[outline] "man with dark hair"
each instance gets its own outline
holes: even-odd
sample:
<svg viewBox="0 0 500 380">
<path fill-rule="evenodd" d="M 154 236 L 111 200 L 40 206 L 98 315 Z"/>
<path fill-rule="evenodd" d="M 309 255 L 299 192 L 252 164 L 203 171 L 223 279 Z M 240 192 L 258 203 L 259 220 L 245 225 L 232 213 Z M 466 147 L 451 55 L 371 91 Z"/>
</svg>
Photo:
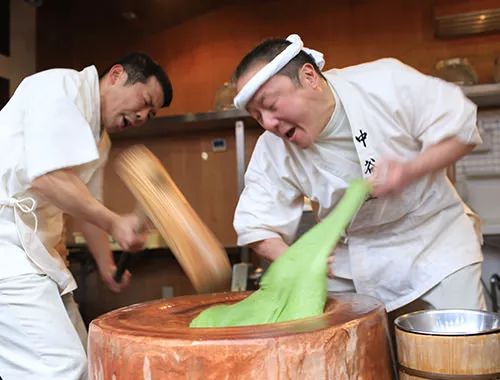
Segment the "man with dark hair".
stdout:
<svg viewBox="0 0 500 380">
<path fill-rule="evenodd" d="M 445 175 L 445 169 L 474 148 L 481 140 L 476 127 L 476 106 L 465 97 L 457 86 L 423 74 L 394 59 L 383 59 L 343 69 L 321 72 L 324 62 L 322 53 L 303 47 L 300 37 L 293 35 L 286 40 L 270 40 L 261 44 L 244 57 L 234 74 L 238 93 L 234 101 L 236 107 L 247 110 L 266 130 L 258 140 L 245 176 L 245 185 L 236 210 L 234 222 L 239 245 L 249 245 L 263 257 L 273 260 L 282 254 L 293 240 L 302 212 L 304 195 L 319 205 L 318 217 L 323 218 L 333 209 L 351 180 L 362 177 L 370 179 L 374 185 L 373 196 L 366 201 L 348 229 L 343 243 L 337 246 L 330 268 L 329 291 L 353 291 L 374 296 L 383 301 L 390 312 L 420 299 L 428 308 L 486 308 L 480 280 L 482 256 L 480 242 L 466 208 Z"/>
<path fill-rule="evenodd" d="M 168 77 L 161 67 L 146 54 L 134 52 L 128 55 L 119 60 L 106 70 L 103 73 L 100 77 L 101 80 L 115 65 L 121 65 L 127 74 L 127 79 L 124 85 L 131 85 L 137 83 L 146 83 L 150 77 L 155 77 L 163 90 L 164 98 L 163 108 L 169 106 L 172 99 L 172 87 Z"/>
<path fill-rule="evenodd" d="M 154 116 L 159 109 L 170 104 L 172 97 L 172 89 L 168 77 L 159 66 L 144 54 L 133 53 L 111 66 L 100 79 L 94 65 L 81 70 L 55 69 L 41 72 L 24 79 L 0 114 L 0 222 L 0 374 L 5 380 L 30 379 L 72 380 L 87 378 L 86 343 L 86 330 L 72 295 L 76 283 L 56 250 L 63 228 L 63 213 L 71 215 L 78 220 L 90 251 L 95 258 L 101 278 L 111 290 L 118 292 L 129 284 L 130 275 L 127 271 L 119 284 L 112 278 L 116 269 L 108 241 L 108 233 L 125 251 L 136 251 L 143 247 L 145 237 L 138 232 L 139 220 L 134 214 L 119 215 L 102 205 L 103 168 L 110 148 L 108 132 L 113 133 L 132 127 L 138 127 Z"/>
</svg>

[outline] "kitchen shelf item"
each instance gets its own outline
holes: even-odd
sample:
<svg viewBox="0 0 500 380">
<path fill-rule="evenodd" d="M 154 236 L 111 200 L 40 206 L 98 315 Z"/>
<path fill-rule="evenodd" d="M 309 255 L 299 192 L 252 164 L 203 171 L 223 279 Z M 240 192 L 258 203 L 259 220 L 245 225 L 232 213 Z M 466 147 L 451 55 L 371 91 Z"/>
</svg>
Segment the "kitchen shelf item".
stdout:
<svg viewBox="0 0 500 380">
<path fill-rule="evenodd" d="M 235 109 L 233 102 L 235 95 L 236 97 L 237 91 L 235 85 L 231 82 L 225 82 L 217 91 L 215 95 L 214 108 L 215 111 L 223 111 L 228 110 Z"/>
<path fill-rule="evenodd" d="M 467 85 L 461 86 L 461 88 L 465 95 L 479 107 L 500 107 L 500 83 L 492 83 L 488 84 Z"/>
<path fill-rule="evenodd" d="M 439 61 L 436 63 L 435 68 L 434 75 L 440 78 L 453 83 L 460 85 L 473 85 L 478 83 L 478 79 L 477 74 L 467 58 L 452 58 Z"/>
</svg>

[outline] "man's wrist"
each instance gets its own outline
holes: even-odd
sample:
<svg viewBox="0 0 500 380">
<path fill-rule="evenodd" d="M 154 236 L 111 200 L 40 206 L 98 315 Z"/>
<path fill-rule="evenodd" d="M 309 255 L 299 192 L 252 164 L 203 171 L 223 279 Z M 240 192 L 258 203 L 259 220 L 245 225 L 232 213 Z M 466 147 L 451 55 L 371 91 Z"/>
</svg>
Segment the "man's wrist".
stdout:
<svg viewBox="0 0 500 380">
<path fill-rule="evenodd" d="M 420 160 L 416 159 L 406 163 L 406 167 L 405 169 L 406 175 L 408 179 L 408 183 L 413 183 L 426 174 L 424 169 L 422 165 L 419 161 Z"/>
</svg>

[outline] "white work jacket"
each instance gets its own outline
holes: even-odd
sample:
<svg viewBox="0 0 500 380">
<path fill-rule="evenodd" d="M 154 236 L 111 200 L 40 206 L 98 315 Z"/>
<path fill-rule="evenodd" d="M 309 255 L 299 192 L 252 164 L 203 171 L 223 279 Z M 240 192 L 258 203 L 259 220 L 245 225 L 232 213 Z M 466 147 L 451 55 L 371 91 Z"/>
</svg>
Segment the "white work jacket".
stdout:
<svg viewBox="0 0 500 380">
<path fill-rule="evenodd" d="M 477 144 L 481 142 L 476 126 L 476 106 L 465 98 L 458 87 L 436 78 L 424 75 L 394 59 L 383 59 L 373 62 L 323 73 L 342 103 L 351 127 L 352 136 L 359 162 L 346 159 L 334 148 L 335 132 L 325 129 L 310 148 L 302 149 L 268 132 L 263 133 L 257 143 L 245 176 L 245 188 L 241 196 L 235 213 L 234 226 L 238 234 L 238 245 L 244 245 L 270 238 L 280 237 L 290 244 L 293 240 L 301 216 L 304 195 L 319 204 L 319 219 L 324 218 L 335 206 L 350 181 L 360 176 L 360 167 L 364 178 L 371 176 L 378 160 L 385 158 L 411 160 L 428 147 L 446 138 L 454 136 L 464 143 Z M 450 274 L 465 266 L 482 261 L 480 246 L 471 221 L 465 212 L 465 206 L 442 170 L 437 174 L 425 176 L 394 197 L 367 200 L 358 213 L 346 233 L 348 251 L 341 250 L 335 259 L 334 272 L 353 280 L 357 292 L 374 296 L 385 302 L 387 310 L 394 310 L 418 298 Z"/>
<path fill-rule="evenodd" d="M 98 198 L 102 197 L 102 171 L 98 170 L 106 160 L 110 146 L 109 138 L 106 133 L 101 133 L 99 79 L 95 66 L 90 66 L 80 72 L 66 69 L 55 69 L 38 73 L 23 80 L 8 103 L 0 112 L 0 149 L 2 156 L 0 163 L 0 279 L 27 273 L 45 273 L 56 282 L 62 295 L 76 289 L 76 284 L 64 261 L 54 248 L 60 239 L 63 226 L 62 212 L 29 189 L 34 178 L 58 169 L 73 168 L 82 180 Z"/>
</svg>

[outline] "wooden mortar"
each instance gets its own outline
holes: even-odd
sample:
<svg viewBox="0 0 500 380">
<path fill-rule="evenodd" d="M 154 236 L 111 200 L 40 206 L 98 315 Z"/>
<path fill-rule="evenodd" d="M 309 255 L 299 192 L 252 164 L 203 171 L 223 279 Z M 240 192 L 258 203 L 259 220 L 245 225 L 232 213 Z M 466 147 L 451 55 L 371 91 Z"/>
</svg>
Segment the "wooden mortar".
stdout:
<svg viewBox="0 0 500 380">
<path fill-rule="evenodd" d="M 288 379 L 313 380 L 329 379 L 334 380 L 388 380 L 392 378 L 388 330 L 385 309 L 381 302 L 371 297 L 353 294 L 329 296 L 324 314 L 316 317 L 280 323 L 239 327 L 200 329 L 188 328 L 190 321 L 204 309 L 213 305 L 240 301 L 251 293 L 219 293 L 180 297 L 139 304 L 115 310 L 96 319 L 90 324 L 88 353 L 89 359 L 89 375 L 91 380 L 121 380 L 128 379 L 141 380 L 186 379 L 221 380 L 225 379 L 272 380 Z"/>
</svg>

